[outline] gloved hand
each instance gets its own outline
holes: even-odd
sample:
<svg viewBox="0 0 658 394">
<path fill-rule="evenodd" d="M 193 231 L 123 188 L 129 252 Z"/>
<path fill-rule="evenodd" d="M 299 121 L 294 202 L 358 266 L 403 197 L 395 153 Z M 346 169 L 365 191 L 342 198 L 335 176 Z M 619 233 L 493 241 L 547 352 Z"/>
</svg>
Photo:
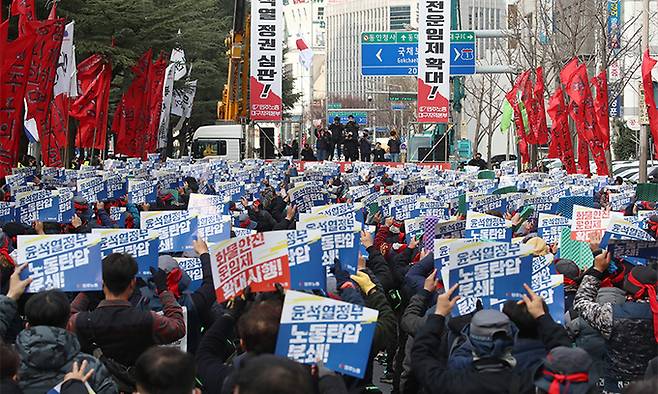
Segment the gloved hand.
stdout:
<svg viewBox="0 0 658 394">
<path fill-rule="evenodd" d="M 236 323 L 245 310 L 247 306 L 247 301 L 243 295 L 235 297 L 229 301 L 228 306 L 224 313 L 224 316 L 228 316 L 230 318 Z"/>
<path fill-rule="evenodd" d="M 372 280 L 369 275 L 362 271 L 358 271 L 356 275 L 351 275 L 350 278 L 357 283 L 365 295 L 368 295 L 372 289 L 374 289 L 376 286 Z"/>
<path fill-rule="evenodd" d="M 168 290 L 167 283 L 167 273 L 163 270 L 159 268 L 151 267 L 149 269 L 152 275 L 152 280 L 156 287 L 158 294 Z"/>
<path fill-rule="evenodd" d="M 342 269 L 339 259 L 334 259 L 334 266 L 329 271 L 335 276 L 336 280 L 336 288 L 340 290 L 345 283 L 350 281 L 350 277 L 348 272 Z"/>
</svg>

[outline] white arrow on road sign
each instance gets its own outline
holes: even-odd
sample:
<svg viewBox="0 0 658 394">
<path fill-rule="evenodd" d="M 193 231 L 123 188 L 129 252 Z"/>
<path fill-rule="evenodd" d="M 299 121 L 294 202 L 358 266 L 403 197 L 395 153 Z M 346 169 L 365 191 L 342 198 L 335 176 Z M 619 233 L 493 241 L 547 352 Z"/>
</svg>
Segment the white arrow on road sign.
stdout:
<svg viewBox="0 0 658 394">
<path fill-rule="evenodd" d="M 381 55 L 383 49 L 380 48 L 376 54 L 376 58 L 381 62 L 383 61 Z"/>
<path fill-rule="evenodd" d="M 461 55 L 461 53 L 457 48 L 453 48 L 455 53 L 455 56 L 454 61 L 460 60 L 459 59 Z"/>
</svg>

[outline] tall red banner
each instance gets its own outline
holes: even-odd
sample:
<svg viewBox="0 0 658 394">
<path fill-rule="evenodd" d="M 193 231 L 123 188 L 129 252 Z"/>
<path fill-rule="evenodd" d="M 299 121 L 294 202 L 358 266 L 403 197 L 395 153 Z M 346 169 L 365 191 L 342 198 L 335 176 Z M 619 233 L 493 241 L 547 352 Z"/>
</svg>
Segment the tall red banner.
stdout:
<svg viewBox="0 0 658 394">
<path fill-rule="evenodd" d="M 103 56 L 96 54 L 84 60 L 78 67 L 77 77 L 80 89 L 80 95 L 71 105 L 70 115 L 79 120 L 78 134 L 76 140 L 76 146 L 83 148 L 93 148 L 101 150 L 106 149 L 106 141 L 110 87 L 112 72 L 111 66 Z"/>
<path fill-rule="evenodd" d="M 144 132 L 148 124 L 147 120 L 146 107 L 148 103 L 148 98 L 147 89 L 150 88 L 149 81 L 149 76 L 152 59 L 152 50 L 149 50 L 141 57 L 136 65 L 132 69 L 135 76 L 129 88 L 124 94 L 120 103 L 118 106 L 113 119 L 112 129 L 116 136 L 116 143 L 115 152 L 132 157 L 140 157 L 145 156 L 144 145 Z"/>
<path fill-rule="evenodd" d="M 450 93 L 449 75 L 450 61 L 450 44 L 451 12 L 450 1 L 444 0 L 420 0 L 419 5 L 418 63 L 418 79 L 417 120 L 422 123 L 447 123 L 449 119 L 450 107 L 449 103 Z"/>
<path fill-rule="evenodd" d="M 592 78 L 592 84 L 595 88 L 596 96 L 594 103 L 594 107 L 596 118 L 596 135 L 603 145 L 603 149 L 609 149 L 610 143 L 609 105 L 608 102 L 608 88 L 606 71 L 604 69 L 600 74 Z"/>
<path fill-rule="evenodd" d="M 163 98 L 163 86 L 165 78 L 165 71 L 169 62 L 161 55 L 151 68 L 149 96 L 149 101 L 147 110 L 148 118 L 148 125 L 146 133 L 145 150 L 148 154 L 156 151 L 157 147 L 160 116 Z"/>
<path fill-rule="evenodd" d="M 552 130 L 551 139 L 549 147 L 549 158 L 560 158 L 568 174 L 576 174 L 576 169 L 573 148 L 570 131 L 569 129 L 567 108 L 564 100 L 562 87 L 558 87 L 549 101 L 547 111 L 552 120 Z"/>
<path fill-rule="evenodd" d="M 517 141 L 519 153 L 522 163 L 529 163 L 530 159 L 526 137 L 525 127 L 523 119 L 523 115 L 520 108 L 518 96 L 519 88 L 523 85 L 525 80 L 527 80 L 527 72 L 525 72 L 516 79 L 511 91 L 507 93 L 506 98 L 512 107 L 513 107 L 515 128 L 517 133 Z"/>
<path fill-rule="evenodd" d="M 283 0 L 251 0 L 251 9 L 250 84 L 250 120 L 275 121 L 282 120 L 283 109 L 282 96 L 282 85 L 283 29 Z"/>
<path fill-rule="evenodd" d="M 536 69 L 536 83 L 533 91 L 534 95 L 534 123 L 536 140 L 538 144 L 544 145 L 548 143 L 548 131 L 544 99 L 545 85 L 544 87 L 543 70 L 542 66 Z"/>
<path fill-rule="evenodd" d="M 642 65 L 642 77 L 645 94 L 645 100 L 647 107 L 651 132 L 653 137 L 655 153 L 658 157 L 658 110 L 655 98 L 654 87 L 652 76 L 652 71 L 655 67 L 658 61 L 650 56 L 648 49 L 644 54 Z"/>
<path fill-rule="evenodd" d="M 57 141 L 57 137 L 48 126 L 49 108 L 53 94 L 54 77 L 62 43 L 65 24 L 63 18 L 54 20 L 29 22 L 26 26 L 26 34 L 36 36 L 25 95 L 27 103 L 27 117 L 35 119 L 41 144 L 42 158 L 46 166 L 52 166 L 61 165 L 60 153 Z"/>
<path fill-rule="evenodd" d="M 32 58 L 32 48 L 35 42 L 35 35 L 21 37 L 6 45 L 2 55 L 3 62 L 0 68 L 1 79 L 0 85 L 0 178 L 11 173 L 11 169 L 17 161 L 18 145 L 23 132 L 22 128 L 23 122 L 22 117 L 23 101 Z"/>
</svg>

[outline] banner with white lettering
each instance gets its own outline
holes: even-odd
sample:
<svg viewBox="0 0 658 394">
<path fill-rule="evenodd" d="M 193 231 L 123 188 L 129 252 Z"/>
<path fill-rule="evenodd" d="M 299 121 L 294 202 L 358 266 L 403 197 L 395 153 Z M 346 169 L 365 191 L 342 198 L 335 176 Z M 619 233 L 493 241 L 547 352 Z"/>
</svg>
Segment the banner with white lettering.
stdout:
<svg viewBox="0 0 658 394">
<path fill-rule="evenodd" d="M 275 284 L 279 283 L 285 288 L 289 288 L 290 276 L 287 233 L 283 230 L 274 232 L 260 233 L 238 238 L 234 238 L 210 246 L 211 266 L 216 295 L 219 303 L 226 301 L 242 294 L 245 288 L 249 285 L 252 292 L 267 292 L 276 290 Z"/>
<path fill-rule="evenodd" d="M 549 244 L 555 244 L 559 241 L 564 228 L 570 228 L 571 224 L 571 219 L 562 216 L 543 213 L 539 213 L 538 224 L 538 236 L 544 239 Z"/>
<path fill-rule="evenodd" d="M 288 192 L 289 199 L 297 206 L 297 211 L 301 213 L 310 213 L 313 206 L 323 206 L 328 203 L 326 192 L 321 185 L 311 184 L 306 184 L 304 185 L 298 186 L 291 188 Z"/>
<path fill-rule="evenodd" d="M 251 5 L 250 85 L 250 120 L 255 121 L 281 121 L 283 112 L 282 95 L 282 63 L 284 34 L 283 23 L 283 0 L 252 0 Z"/>
<path fill-rule="evenodd" d="M 465 238 L 470 238 L 482 240 L 511 242 L 512 234 L 512 230 L 505 219 L 483 213 L 472 211 L 468 211 L 466 217 Z"/>
<path fill-rule="evenodd" d="M 160 242 L 159 247 L 159 253 L 180 252 L 192 249 L 192 240 L 197 237 L 198 220 L 196 216 L 186 211 L 142 211 L 140 214 L 140 229 L 157 231 Z"/>
<path fill-rule="evenodd" d="M 597 239 L 602 237 L 604 232 L 608 227 L 611 217 L 617 216 L 617 217 L 621 216 L 620 214 L 578 205 L 573 205 L 573 218 L 571 226 L 571 239 L 583 242 L 589 242 L 592 238 Z"/>
<path fill-rule="evenodd" d="M 54 222 L 58 221 L 59 213 L 59 195 L 58 191 L 48 190 L 38 190 L 21 193 L 16 196 L 16 215 L 19 222 L 30 226 L 34 221 L 49 222 Z"/>
<path fill-rule="evenodd" d="M 128 202 L 133 204 L 152 203 L 156 201 L 156 187 L 152 181 L 148 180 L 141 181 L 133 180 L 129 180 L 128 185 Z"/>
<path fill-rule="evenodd" d="M 101 238 L 101 258 L 104 258 L 113 253 L 124 253 L 129 254 L 134 257 L 138 265 L 138 275 L 147 277 L 151 275 L 149 267 L 158 267 L 158 256 L 159 244 L 158 233 L 155 231 L 136 229 L 115 229 L 105 228 L 103 229 L 92 229 L 92 234 L 98 234 Z"/>
<path fill-rule="evenodd" d="M 650 241 L 654 241 L 656 240 L 644 230 L 622 218 L 611 218 L 602 238 L 600 242 L 600 247 L 605 249 L 611 240 L 621 240 Z"/>
<path fill-rule="evenodd" d="M 379 311 L 358 305 L 291 290 L 286 293 L 277 341 L 275 354 L 306 364 L 316 364 L 320 359 L 326 368 L 339 373 L 362 379 L 366 371 Z"/>
<path fill-rule="evenodd" d="M 27 267 L 21 274 L 21 280 L 30 276 L 33 280 L 26 290 L 29 294 L 54 289 L 59 289 L 63 291 L 98 291 L 102 289 L 102 273 L 100 245 L 100 237 L 94 234 L 84 233 L 85 234 L 45 235 L 18 235 L 18 264 L 28 263 Z"/>
<path fill-rule="evenodd" d="M 337 217 L 324 215 L 306 214 L 301 213 L 300 220 L 297 224 L 297 229 L 302 230 L 321 230 L 322 236 L 322 263 L 325 267 L 334 265 L 334 259 L 339 259 L 342 268 L 352 274 L 356 274 L 358 258 L 358 251 L 361 244 L 360 239 L 361 223 L 355 221 L 354 219 L 346 217 Z"/>
<path fill-rule="evenodd" d="M 202 215 L 198 217 L 198 237 L 208 243 L 216 243 L 230 238 L 230 231 L 231 227 L 230 216 L 216 215 Z"/>
<path fill-rule="evenodd" d="M 106 184 L 102 177 L 91 177 L 93 178 L 81 179 L 77 179 L 77 196 L 84 198 L 90 205 L 98 201 L 105 201 L 108 197 L 106 189 Z"/>
<path fill-rule="evenodd" d="M 321 257 L 322 255 L 321 232 L 316 230 L 289 230 L 287 234 L 290 274 L 290 288 L 297 290 L 311 290 L 315 289 L 326 290 L 326 270 L 323 266 Z"/>
</svg>

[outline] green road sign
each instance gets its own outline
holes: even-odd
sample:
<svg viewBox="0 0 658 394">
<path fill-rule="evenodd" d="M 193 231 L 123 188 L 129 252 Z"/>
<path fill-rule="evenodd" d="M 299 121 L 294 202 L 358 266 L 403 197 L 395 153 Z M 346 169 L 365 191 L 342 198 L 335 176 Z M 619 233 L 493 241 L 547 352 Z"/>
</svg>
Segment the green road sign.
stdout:
<svg viewBox="0 0 658 394">
<path fill-rule="evenodd" d="M 389 101 L 392 102 L 411 102 L 416 101 L 417 97 L 417 94 L 413 93 L 400 93 L 390 92 L 389 95 Z"/>
<path fill-rule="evenodd" d="M 459 42 L 475 42 L 475 32 L 473 31 L 451 31 L 451 41 L 452 43 Z"/>
<path fill-rule="evenodd" d="M 412 32 L 365 32 L 361 33 L 361 43 L 418 43 L 418 32 L 414 31 Z"/>
<path fill-rule="evenodd" d="M 340 109 L 342 108 L 342 104 L 340 103 L 328 103 L 327 106 L 328 109 Z"/>
</svg>

